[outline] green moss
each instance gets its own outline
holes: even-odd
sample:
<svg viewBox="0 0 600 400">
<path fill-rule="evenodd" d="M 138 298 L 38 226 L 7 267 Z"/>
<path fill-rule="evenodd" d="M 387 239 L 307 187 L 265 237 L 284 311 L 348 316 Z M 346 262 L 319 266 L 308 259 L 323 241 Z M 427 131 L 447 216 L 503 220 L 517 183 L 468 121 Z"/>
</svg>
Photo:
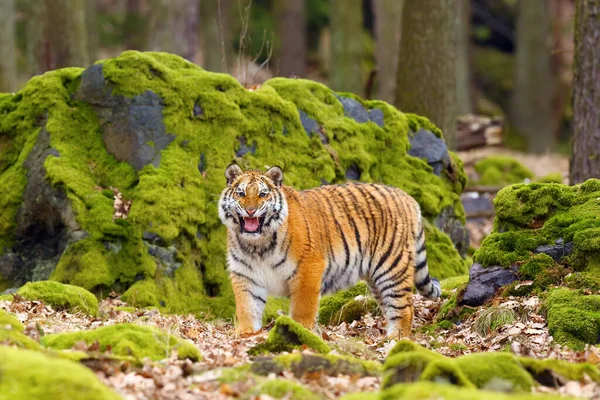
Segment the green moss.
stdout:
<svg viewBox="0 0 600 400">
<path fill-rule="evenodd" d="M 42 348 L 39 343 L 27 336 L 17 329 L 7 329 L 0 327 L 0 344 L 6 344 L 22 348 L 34 350 L 41 350 Z"/>
<path fill-rule="evenodd" d="M 457 358 L 456 362 L 467 378 L 476 385 L 479 389 L 504 390 L 514 392 L 522 391 L 529 392 L 534 384 L 533 379 L 522 366 L 518 358 L 512 354 L 502 353 L 481 353 L 479 354 L 473 354 Z"/>
<path fill-rule="evenodd" d="M 348 304 L 353 302 L 357 296 L 366 296 L 370 297 L 370 291 L 366 283 L 360 282 L 348 290 L 340 291 L 334 294 L 321 297 L 318 315 L 318 322 L 325 325 L 334 324 L 336 325 L 345 320 L 343 319 L 345 308 Z M 375 307 L 360 307 L 360 311 L 369 312 L 373 312 L 377 310 L 377 307 L 375 303 Z M 353 317 L 356 315 L 346 314 Z M 361 313 L 358 317 L 362 316 Z"/>
<path fill-rule="evenodd" d="M 160 360 L 169 357 L 172 350 L 176 350 L 180 359 L 187 358 L 196 361 L 202 358 L 199 352 L 192 344 L 185 340 L 151 327 L 127 323 L 101 327 L 93 330 L 54 334 L 44 336 L 41 343 L 45 346 L 56 349 L 70 349 L 79 341 L 84 341 L 89 345 L 98 340 L 100 351 L 106 351 L 109 346 L 113 354 L 141 358 L 147 357 L 153 360 Z"/>
<path fill-rule="evenodd" d="M 417 382 L 429 364 L 437 360 L 443 360 L 446 358 L 440 354 L 430 351 L 416 350 L 418 351 L 403 351 L 392 355 L 387 358 L 384 365 L 384 376 L 382 382 L 382 388 L 388 388 L 398 383 L 411 382 Z"/>
<path fill-rule="evenodd" d="M 250 392 L 250 396 L 266 395 L 278 399 L 284 398 L 292 400 L 315 399 L 321 398 L 314 394 L 309 390 L 296 382 L 283 379 L 269 379 L 253 387 Z"/>
<path fill-rule="evenodd" d="M 272 321 L 276 320 L 279 315 L 278 312 L 281 311 L 284 313 L 287 313 L 289 309 L 290 301 L 288 298 L 272 297 L 268 297 L 263 314 L 263 324 L 266 324 Z"/>
<path fill-rule="evenodd" d="M 28 300 L 39 300 L 50 306 L 60 309 L 66 309 L 74 311 L 80 311 L 93 316 L 97 315 L 98 311 L 98 301 L 94 295 L 82 288 L 53 281 L 40 281 L 36 282 L 29 282 L 18 290 L 18 294 Z"/>
<path fill-rule="evenodd" d="M 547 319 L 549 331 L 555 341 L 576 350 L 582 350 L 586 343 L 596 344 L 600 335 L 600 295 L 585 295 L 582 290 L 571 290 L 565 288 L 552 290 L 549 294 L 544 304 L 547 311 Z"/>
<path fill-rule="evenodd" d="M 597 383 L 600 382 L 600 371 L 597 366 L 587 363 L 574 364 L 566 361 L 554 359 L 534 359 L 521 357 L 520 361 L 524 368 L 532 375 L 535 380 L 541 384 L 548 386 L 552 385 L 557 375 L 569 381 L 581 381 L 586 375 Z"/>
<path fill-rule="evenodd" d="M 540 253 L 535 255 L 524 264 L 519 267 L 519 272 L 522 278 L 532 280 L 536 278 L 538 274 L 555 265 L 555 261 L 551 257 L 544 253 Z"/>
<path fill-rule="evenodd" d="M 567 287 L 574 289 L 581 289 L 600 290 L 600 277 L 594 272 L 575 272 L 565 277 L 564 281 Z"/>
<path fill-rule="evenodd" d="M 489 156 L 475 163 L 474 167 L 479 176 L 478 181 L 472 183 L 484 185 L 506 185 L 520 183 L 527 179 L 533 179 L 534 175 L 530 170 L 515 159 L 507 156 Z"/>
<path fill-rule="evenodd" d="M 268 81 L 257 91 L 247 91 L 232 76 L 205 71 L 180 57 L 164 53 L 127 51 L 115 58 L 101 61 L 103 75 L 113 96 L 135 97 L 149 91 L 159 96 L 164 107 L 162 113 L 166 132 L 174 136 L 174 141 L 162 151 L 158 167 L 148 165 L 138 171 L 107 153 L 103 139 L 103 113 L 99 113 L 81 97 L 82 69 L 58 70 L 33 78 L 18 95 L 0 97 L 0 185 L 3 189 L 0 199 L 0 254 L 14 242 L 15 218 L 27 180 L 24 164 L 42 127 L 49 133 L 51 145 L 60 153 L 60 157 L 49 156 L 44 163 L 47 181 L 65 193 L 73 209 L 77 224 L 90 236 L 67 247 L 51 278 L 61 282 L 77 285 L 100 295 L 116 289 L 130 305 L 159 307 L 161 311 L 185 313 L 192 312 L 203 318 L 225 318 L 234 315 L 234 301 L 225 263 L 225 229 L 219 221 L 216 201 L 225 184 L 223 174 L 225 167 L 234 159 L 245 167 L 257 168 L 277 164 L 284 168 L 287 184 L 301 190 L 319 186 L 323 180 L 334 183 L 343 182 L 347 168 L 358 167 L 361 182 L 381 182 L 404 189 L 420 203 L 424 216 L 431 221 L 445 208 L 453 209 L 457 219 L 464 222 L 464 213 L 459 196 L 464 184 L 464 173 L 459 159 L 452 153 L 453 169 L 451 174 L 435 175 L 425 161 L 408 156 L 409 133 L 422 127 L 441 137 L 441 131 L 425 118 L 403 113 L 381 101 L 361 101 L 368 110 L 381 110 L 385 123 L 382 128 L 373 122 L 360 123 L 345 115 L 342 105 L 333 92 L 323 85 L 309 80 L 276 78 Z M 466 264 L 445 235 L 434 228 L 427 228 L 429 268 L 436 277 L 443 278 L 468 271 Z M 147 244 L 141 239 L 144 232 L 156 233 L 176 250 L 176 262 L 181 266 L 173 272 L 160 260 L 149 254 Z M 117 188 L 132 204 L 128 220 L 113 221 L 113 202 L 109 187 Z M 298 110 L 305 112 L 321 126 L 330 143 L 324 145 L 315 134 L 307 135 L 301 123 Z M 236 158 L 242 136 L 250 143 L 256 143 L 256 151 Z M 199 106 L 203 112 L 195 116 L 194 106 Z M 216 142 L 214 132 L 220 132 Z"/>
<path fill-rule="evenodd" d="M 131 313 L 135 312 L 137 310 L 135 307 L 125 306 L 119 306 L 114 308 L 115 311 L 121 311 Z"/>
<path fill-rule="evenodd" d="M 469 281 L 469 276 L 467 273 L 466 275 L 462 275 L 454 277 L 444 279 L 440 281 L 440 284 L 443 291 L 448 291 L 452 290 L 457 289 L 462 286 Z"/>
<path fill-rule="evenodd" d="M 317 372 L 331 376 L 337 376 L 340 374 L 354 376 L 380 376 L 382 371 L 382 365 L 372 361 L 364 360 L 349 356 L 330 354 L 319 354 L 296 353 L 292 354 L 285 354 L 272 357 L 257 357 L 249 368 L 251 372 L 263 376 L 267 376 L 273 373 L 279 375 L 283 371 L 291 371 L 296 377 L 300 377 L 307 373 Z"/>
<path fill-rule="evenodd" d="M 563 178 L 562 173 L 558 172 L 554 172 L 545 175 L 536 180 L 538 181 L 536 182 L 543 183 L 563 183 Z"/>
<path fill-rule="evenodd" d="M 445 383 L 467 388 L 475 388 L 475 385 L 469 380 L 458 366 L 451 359 L 441 359 L 429 363 L 419 378 L 420 381 L 429 381 L 437 383 Z"/>
<path fill-rule="evenodd" d="M 102 384 L 90 369 L 75 362 L 48 356 L 36 351 L 0 346 L 0 385 L 0 393 L 7 398 L 16 400 L 41 399 L 54 400 L 83 398 L 93 400 L 119 399 L 120 397 Z"/>
<path fill-rule="evenodd" d="M 0 309 L 0 328 L 6 328 L 6 326 L 10 326 L 12 330 L 22 331 L 24 330 L 24 326 L 22 324 L 15 316 L 10 313 Z"/>
<path fill-rule="evenodd" d="M 257 354 L 266 351 L 276 353 L 285 351 L 290 352 L 294 349 L 306 346 L 320 353 L 328 353 L 332 350 L 322 339 L 287 316 L 279 316 L 276 320 L 275 325 L 270 332 L 266 341 L 261 345 L 254 348 L 254 353 Z"/>
<path fill-rule="evenodd" d="M 8 294 L 4 295 L 0 295 L 0 301 L 12 301 L 14 297 L 12 294 Z"/>
</svg>

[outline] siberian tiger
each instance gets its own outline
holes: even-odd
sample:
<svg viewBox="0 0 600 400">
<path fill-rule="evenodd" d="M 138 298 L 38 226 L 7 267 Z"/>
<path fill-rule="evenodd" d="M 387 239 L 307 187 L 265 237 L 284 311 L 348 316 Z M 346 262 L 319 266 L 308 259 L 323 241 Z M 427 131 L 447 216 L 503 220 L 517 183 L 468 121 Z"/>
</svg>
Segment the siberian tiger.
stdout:
<svg viewBox="0 0 600 400">
<path fill-rule="evenodd" d="M 417 202 L 402 190 L 379 184 L 351 183 L 324 186 L 300 192 L 283 184 L 283 172 L 277 165 L 264 172 L 251 170 L 244 172 L 237 164 L 230 164 L 225 171 L 227 186 L 222 192 L 219 202 L 219 217 L 228 229 L 228 267 L 234 291 L 238 324 L 235 330 L 242 335 L 260 330 L 267 295 L 285 296 L 291 299 L 290 312 L 293 319 L 310 329 L 314 328 L 320 296 L 350 287 L 362 279 L 366 281 L 386 318 L 388 338 L 410 337 L 413 317 L 413 283 L 421 294 L 431 299 L 438 298 L 441 292 L 439 281 L 430 277 L 426 260 L 425 241 L 420 208 Z"/>
</svg>

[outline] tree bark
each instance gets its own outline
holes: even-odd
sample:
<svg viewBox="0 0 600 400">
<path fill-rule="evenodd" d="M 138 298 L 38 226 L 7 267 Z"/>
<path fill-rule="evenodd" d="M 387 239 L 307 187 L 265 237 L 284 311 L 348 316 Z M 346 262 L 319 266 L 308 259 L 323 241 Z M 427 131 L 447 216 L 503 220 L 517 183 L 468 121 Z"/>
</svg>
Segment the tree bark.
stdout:
<svg viewBox="0 0 600 400">
<path fill-rule="evenodd" d="M 473 109 L 471 76 L 470 59 L 470 19 L 471 15 L 470 2 L 458 0 L 458 15 L 456 21 L 457 26 L 456 30 L 457 34 L 456 43 L 456 111 L 457 115 L 463 115 L 471 113 Z"/>
<path fill-rule="evenodd" d="M 153 51 L 160 51 L 167 52 L 179 55 L 189 60 L 193 60 L 197 50 L 197 22 L 199 9 L 198 4 L 198 0 L 151 0 L 150 22 L 148 33 L 148 48 Z"/>
<path fill-rule="evenodd" d="M 37 0 L 27 0 L 23 2 L 23 11 L 27 19 L 33 21 L 37 21 L 37 23 L 30 23 L 26 24 L 25 34 L 26 38 L 26 54 L 28 70 L 28 74 L 32 76 L 40 74 L 47 70 L 47 63 L 44 56 L 45 50 L 43 36 L 46 17 L 46 12 L 44 3 Z"/>
<path fill-rule="evenodd" d="M 600 0 L 576 0 L 576 7 L 574 77 L 573 96 L 573 110 L 574 114 L 573 127 L 573 141 L 572 156 L 570 166 L 570 184 L 577 184 L 591 178 L 600 178 L 600 64 L 597 60 L 600 60 Z"/>
<path fill-rule="evenodd" d="M 554 126 L 552 112 L 553 84 L 550 59 L 551 50 L 549 45 L 550 33 L 550 22 L 548 2 L 544 0 L 519 0 L 518 5 L 518 10 L 516 32 L 516 72 L 510 119 L 517 133 L 526 137 L 529 152 L 540 154 L 553 150 L 555 146 Z"/>
<path fill-rule="evenodd" d="M 201 0 L 201 26 L 203 42 L 203 67 L 207 70 L 215 72 L 230 72 L 233 64 L 232 29 L 232 0 Z"/>
<path fill-rule="evenodd" d="M 1 0 L 0 3 L 0 86 L 0 92 L 12 92 L 16 91 L 17 85 L 16 54 L 15 21 L 15 4 L 14 0 Z"/>
<path fill-rule="evenodd" d="M 304 78 L 306 75 L 306 58 L 307 50 L 305 8 L 305 0 L 281 0 L 275 2 L 275 16 L 279 41 L 278 52 L 278 75 L 287 77 L 294 76 Z"/>
<path fill-rule="evenodd" d="M 402 13 L 404 5 L 404 0 L 373 0 L 372 5 L 375 18 L 376 48 L 377 82 L 377 97 L 393 105 L 395 100 L 396 78 L 398 66 L 402 20 Z"/>
<path fill-rule="evenodd" d="M 456 23 L 459 2 L 449 2 L 445 0 L 405 0 L 403 14 L 401 39 L 396 92 L 396 105 L 400 110 L 425 116 L 442 129 L 447 144 L 450 149 L 456 149 L 456 61 Z"/>
<path fill-rule="evenodd" d="M 44 0 L 45 14 L 46 18 L 44 22 L 44 35 L 42 43 L 45 63 L 45 70 L 49 70 L 67 67 L 87 67 L 91 62 L 88 51 L 88 36 L 86 26 L 86 0 Z"/>
<path fill-rule="evenodd" d="M 96 11 L 97 0 L 86 0 L 86 9 L 85 13 L 86 23 L 86 29 L 88 33 L 87 44 L 88 48 L 87 51 L 89 59 L 89 62 L 94 62 L 97 58 L 99 49 L 99 45 L 97 17 L 97 9 Z"/>
<path fill-rule="evenodd" d="M 125 17 L 123 25 L 123 34 L 125 42 L 125 46 L 127 50 L 144 50 L 148 36 L 148 27 L 147 16 L 142 14 L 141 4 L 141 0 L 127 0 L 126 6 Z"/>
<path fill-rule="evenodd" d="M 364 89 L 362 67 L 362 62 L 364 50 L 363 41 L 363 21 L 362 0 L 331 0 L 330 6 L 331 44 L 331 61 L 329 71 L 329 85 L 334 90 L 351 92 L 361 96 Z"/>
</svg>

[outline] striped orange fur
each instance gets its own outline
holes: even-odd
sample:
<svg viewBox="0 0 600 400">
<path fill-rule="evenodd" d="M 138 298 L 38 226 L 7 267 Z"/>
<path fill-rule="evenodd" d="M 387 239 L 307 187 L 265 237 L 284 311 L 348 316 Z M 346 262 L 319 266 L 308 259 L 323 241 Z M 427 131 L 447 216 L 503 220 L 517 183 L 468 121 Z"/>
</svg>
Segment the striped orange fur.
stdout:
<svg viewBox="0 0 600 400">
<path fill-rule="evenodd" d="M 228 266 L 236 299 L 237 329 L 238 333 L 251 333 L 261 328 L 262 315 L 268 295 L 289 296 L 291 300 L 290 312 L 293 319 L 310 329 L 314 328 L 320 296 L 350 287 L 361 279 L 367 282 L 386 318 L 388 338 L 410 337 L 413 317 L 413 285 L 427 298 L 438 298 L 441 292 L 438 280 L 430 278 L 426 261 L 425 240 L 419 204 L 403 190 L 379 184 L 353 183 L 323 186 L 301 192 L 283 185 L 283 171 L 278 167 L 273 167 L 264 173 L 259 171 L 244 171 L 234 163 L 226 170 L 227 187 L 223 190 L 219 203 L 219 216 L 228 229 Z"/>
</svg>

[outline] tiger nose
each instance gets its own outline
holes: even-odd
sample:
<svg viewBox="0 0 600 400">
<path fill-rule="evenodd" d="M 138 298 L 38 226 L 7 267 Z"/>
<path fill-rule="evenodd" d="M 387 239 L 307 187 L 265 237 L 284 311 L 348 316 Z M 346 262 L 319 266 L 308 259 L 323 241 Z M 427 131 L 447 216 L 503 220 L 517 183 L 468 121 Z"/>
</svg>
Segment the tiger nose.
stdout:
<svg viewBox="0 0 600 400">
<path fill-rule="evenodd" d="M 246 212 L 251 216 L 255 213 L 256 209 L 257 208 L 252 208 L 250 209 L 246 209 Z"/>
</svg>

